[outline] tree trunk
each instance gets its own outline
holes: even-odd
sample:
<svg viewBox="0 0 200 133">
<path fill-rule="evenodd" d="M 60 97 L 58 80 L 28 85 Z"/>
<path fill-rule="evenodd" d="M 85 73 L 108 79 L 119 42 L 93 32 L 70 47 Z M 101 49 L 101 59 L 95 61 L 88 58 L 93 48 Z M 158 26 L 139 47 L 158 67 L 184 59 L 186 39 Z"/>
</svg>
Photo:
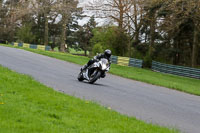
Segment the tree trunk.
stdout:
<svg viewBox="0 0 200 133">
<path fill-rule="evenodd" d="M 154 50 L 155 36 L 155 26 L 156 24 L 155 19 L 154 15 L 155 17 L 155 14 L 151 16 L 153 17 L 150 19 L 152 19 L 150 25 L 150 39 L 149 50 L 149 54 L 152 58 L 153 55 L 153 50 L 154 52 L 153 48 Z"/>
<path fill-rule="evenodd" d="M 135 0 L 134 2 L 134 19 L 135 31 L 134 35 L 136 36 L 134 36 L 135 42 L 135 46 L 137 46 L 139 42 L 139 34 L 140 32 L 138 22 L 138 15 L 137 4 Z"/>
<path fill-rule="evenodd" d="M 66 28 L 67 22 L 67 17 L 66 13 L 63 12 L 62 17 L 62 30 L 60 40 L 61 40 L 60 49 L 61 52 L 65 52 L 65 48 L 66 36 L 66 30 L 67 26 Z"/>
<path fill-rule="evenodd" d="M 124 17 L 123 19 L 124 15 L 124 14 L 122 2 L 123 1 L 119 0 L 119 16 L 120 14 L 119 19 L 119 28 L 122 29 L 123 29 L 123 23 L 124 19 L 123 21 Z"/>
<path fill-rule="evenodd" d="M 128 47 L 128 54 L 130 58 L 131 56 L 131 52 L 132 54 L 131 47 L 131 42 L 129 38 Z"/>
<path fill-rule="evenodd" d="M 173 65 L 179 65 L 180 63 L 180 44 L 181 44 L 180 40 L 175 39 L 174 41 L 176 42 L 174 43 L 174 45 L 175 43 L 174 48 L 176 51 L 174 54 L 173 61 Z"/>
<path fill-rule="evenodd" d="M 56 45 L 56 35 L 54 35 L 53 38 L 53 45 L 52 43 L 51 47 L 54 52 L 54 49 Z"/>
<path fill-rule="evenodd" d="M 192 57 L 192 67 L 196 67 L 197 63 L 197 58 L 198 54 L 197 50 L 198 52 L 198 31 L 196 26 L 195 25 L 194 31 L 193 40 L 193 44 Z"/>
<path fill-rule="evenodd" d="M 129 40 L 128 43 L 128 54 L 130 58 L 131 56 L 131 38 L 127 39 Z M 128 33 L 130 36 L 131 32 L 131 28 L 130 19 L 128 19 Z"/>
<path fill-rule="evenodd" d="M 47 46 L 48 44 L 48 33 L 49 35 L 48 30 L 49 30 L 48 27 L 48 23 L 47 12 L 45 10 L 44 14 L 45 24 L 44 37 L 44 45 Z"/>
<path fill-rule="evenodd" d="M 41 44 L 39 45 L 44 44 L 44 40 L 43 42 L 44 37 L 43 40 L 41 37 L 43 36 L 43 32 L 41 30 L 42 27 L 40 26 L 42 25 L 41 22 L 41 18 L 42 16 L 38 13 L 37 27 L 37 32 L 39 33 L 37 33 L 39 36 L 39 40 L 37 39 L 35 40 L 35 44 Z M 42 28 L 42 30 L 43 30 L 43 29 Z"/>
</svg>

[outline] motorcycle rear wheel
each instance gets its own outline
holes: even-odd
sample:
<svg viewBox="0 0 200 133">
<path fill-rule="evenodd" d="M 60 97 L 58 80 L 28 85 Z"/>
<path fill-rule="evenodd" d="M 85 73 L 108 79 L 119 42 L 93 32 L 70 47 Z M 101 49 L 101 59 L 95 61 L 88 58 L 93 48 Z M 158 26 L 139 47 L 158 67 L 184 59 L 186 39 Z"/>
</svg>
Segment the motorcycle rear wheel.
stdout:
<svg viewBox="0 0 200 133">
<path fill-rule="evenodd" d="M 80 72 L 77 79 L 80 81 L 83 81 L 84 80 L 82 72 Z"/>
</svg>

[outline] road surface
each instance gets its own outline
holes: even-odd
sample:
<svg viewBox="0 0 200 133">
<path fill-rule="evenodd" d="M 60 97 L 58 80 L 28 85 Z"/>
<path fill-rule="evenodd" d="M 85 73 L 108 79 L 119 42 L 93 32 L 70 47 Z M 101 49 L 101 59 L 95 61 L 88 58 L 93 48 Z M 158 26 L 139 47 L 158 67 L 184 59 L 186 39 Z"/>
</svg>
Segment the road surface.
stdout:
<svg viewBox="0 0 200 133">
<path fill-rule="evenodd" d="M 40 82 L 59 91 L 78 97 L 83 98 L 88 100 L 92 100 L 97 102 L 104 106 L 108 106 L 117 111 L 123 114 L 129 115 L 145 121 L 154 123 L 171 128 L 175 128 L 179 129 L 183 132 L 188 133 L 200 133 L 200 97 L 169 89 L 131 80 L 108 74 L 106 79 L 97 80 L 97 84 L 93 85 L 83 82 L 77 81 L 77 76 L 79 72 L 80 66 L 78 65 L 59 60 L 41 55 L 18 49 L 0 46 L 0 64 L 4 66 L 14 70 L 18 72 L 30 75 Z"/>
</svg>

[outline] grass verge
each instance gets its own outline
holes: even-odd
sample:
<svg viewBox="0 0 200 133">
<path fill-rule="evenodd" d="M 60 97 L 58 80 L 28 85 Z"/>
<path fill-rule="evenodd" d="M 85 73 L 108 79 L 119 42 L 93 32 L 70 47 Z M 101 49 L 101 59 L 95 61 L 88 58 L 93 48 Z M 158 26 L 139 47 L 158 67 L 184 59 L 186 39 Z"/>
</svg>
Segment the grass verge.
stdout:
<svg viewBox="0 0 200 133">
<path fill-rule="evenodd" d="M 78 51 L 80 50 L 76 50 L 73 48 L 69 48 L 69 53 L 71 54 L 75 54 L 84 55 L 85 54 L 83 50 Z M 57 52 L 59 51 L 57 46 L 56 48 L 55 46 L 54 51 Z M 87 55 L 89 55 L 89 51 L 87 51 Z"/>
<path fill-rule="evenodd" d="M 122 115 L 105 107 L 102 107 L 95 103 L 88 101 L 81 100 L 55 91 L 53 89 L 49 88 L 34 80 L 30 77 L 25 75 L 19 74 L 8 69 L 0 66 L 0 133 L 56 133 L 174 133 L 178 131 L 150 124 L 146 124 L 145 122 L 137 120 L 133 118 Z"/>
<path fill-rule="evenodd" d="M 183 77 L 167 74 L 160 73 L 151 71 L 151 70 L 137 68 L 131 67 L 121 66 L 114 64 L 112 64 L 110 72 L 111 73 L 122 77 L 131 79 L 148 83 L 155 85 L 161 86 L 177 90 L 192 94 L 200 96 L 200 80 L 196 79 L 189 78 Z M 51 57 L 74 63 L 82 65 L 86 63 L 89 59 L 90 58 L 79 56 L 77 56 L 69 54 L 56 52 L 46 51 L 37 50 L 25 48 L 21 48 L 35 53 L 36 53 Z M 8 46 L 9 45 L 2 45 L 4 46 Z M 13 47 L 14 46 L 9 46 L 11 47 Z"/>
</svg>

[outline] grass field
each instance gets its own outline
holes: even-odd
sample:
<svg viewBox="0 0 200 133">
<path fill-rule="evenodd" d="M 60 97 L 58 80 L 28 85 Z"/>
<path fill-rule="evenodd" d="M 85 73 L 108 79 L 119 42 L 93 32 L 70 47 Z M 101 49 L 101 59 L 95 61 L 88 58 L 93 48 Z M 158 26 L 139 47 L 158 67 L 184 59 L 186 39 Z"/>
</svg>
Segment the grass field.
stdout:
<svg viewBox="0 0 200 133">
<path fill-rule="evenodd" d="M 69 53 L 73 54 L 77 54 L 84 55 L 84 51 L 82 50 L 78 51 L 73 48 L 69 48 Z M 55 53 L 56 52 L 59 52 L 58 47 L 54 48 Z M 87 55 L 89 55 L 89 51 L 87 51 Z"/>
<path fill-rule="evenodd" d="M 196 79 L 189 78 L 177 76 L 166 74 L 154 72 L 150 70 L 137 68 L 131 67 L 121 66 L 114 64 L 112 64 L 111 68 L 110 73 L 121 76 L 127 78 L 136 80 L 148 83 L 155 85 L 161 86 L 169 88 L 174 89 L 188 93 L 200 96 L 200 80 Z M 77 56 L 69 54 L 56 52 L 46 51 L 37 50 L 24 48 L 23 49 L 36 53 L 59 59 L 82 65 L 86 63 L 89 59 L 90 58 L 79 56 Z M 8 45 L 3 45 L 6 46 Z M 14 46 L 9 46 L 12 47 Z"/>
<path fill-rule="evenodd" d="M 99 106 L 98 104 L 88 101 L 82 100 L 57 92 L 52 89 L 45 86 L 35 81 L 30 77 L 25 75 L 19 74 L 8 69 L 0 66 L 0 133 L 174 133 L 179 131 L 150 124 L 146 124 L 145 122 L 137 120 L 133 118 L 125 116 L 113 111 L 106 107 Z"/>
</svg>

